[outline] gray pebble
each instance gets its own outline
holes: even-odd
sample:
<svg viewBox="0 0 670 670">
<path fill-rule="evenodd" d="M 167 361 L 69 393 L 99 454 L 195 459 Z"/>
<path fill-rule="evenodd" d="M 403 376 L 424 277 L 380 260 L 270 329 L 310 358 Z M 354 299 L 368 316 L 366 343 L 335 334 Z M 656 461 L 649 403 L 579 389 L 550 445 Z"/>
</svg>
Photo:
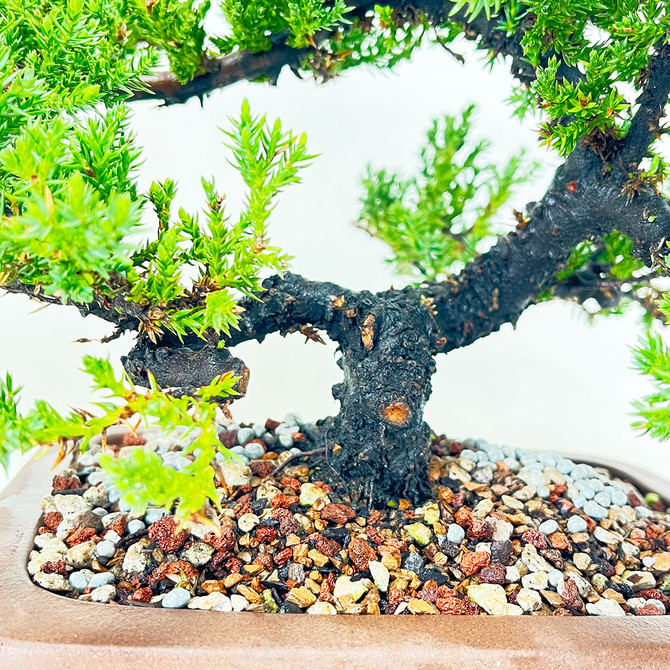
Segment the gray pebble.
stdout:
<svg viewBox="0 0 670 670">
<path fill-rule="evenodd" d="M 628 499 L 625 493 L 617 486 L 612 486 L 609 490 L 612 502 L 612 504 L 619 506 L 623 506 L 628 504 Z"/>
<path fill-rule="evenodd" d="M 88 587 L 95 589 L 102 586 L 113 583 L 115 580 L 115 575 L 111 572 L 102 572 L 100 573 L 95 573 L 90 579 L 88 583 Z"/>
<path fill-rule="evenodd" d="M 538 528 L 539 531 L 546 535 L 550 535 L 558 530 L 558 525 L 556 521 L 552 519 L 549 519 L 540 524 Z"/>
<path fill-rule="evenodd" d="M 593 501 L 588 501 L 584 506 L 584 512 L 589 516 L 596 520 L 607 518 L 608 512 L 606 508 Z"/>
<path fill-rule="evenodd" d="M 483 484 L 487 484 L 491 482 L 493 478 L 494 473 L 493 468 L 487 465 L 483 467 L 477 468 L 472 474 L 472 478 L 477 482 Z"/>
<path fill-rule="evenodd" d="M 647 518 L 651 516 L 651 510 L 645 507 L 641 506 L 636 506 L 638 507 L 635 507 L 636 516 L 639 518 Z"/>
<path fill-rule="evenodd" d="M 586 522 L 581 516 L 573 515 L 568 519 L 567 526 L 569 533 L 574 534 L 586 531 L 588 526 Z"/>
<path fill-rule="evenodd" d="M 82 571 L 73 571 L 70 575 L 68 580 L 71 586 L 79 591 L 84 591 L 88 586 L 89 581 L 89 577 L 86 572 Z"/>
<path fill-rule="evenodd" d="M 92 510 L 92 512 L 101 517 L 105 516 L 109 513 L 108 510 L 102 507 L 97 507 Z"/>
<path fill-rule="evenodd" d="M 453 523 L 449 525 L 447 532 L 447 540 L 452 543 L 458 545 L 462 542 L 465 537 L 465 530 L 459 525 Z"/>
<path fill-rule="evenodd" d="M 189 591 L 181 587 L 177 587 L 166 594 L 161 603 L 163 608 L 178 609 L 185 608 L 191 598 L 191 595 Z"/>
<path fill-rule="evenodd" d="M 278 437 L 279 444 L 286 449 L 293 447 L 294 441 L 292 435 L 289 433 L 280 433 Z"/>
<path fill-rule="evenodd" d="M 609 507 L 612 502 L 609 491 L 605 489 L 597 493 L 594 498 L 595 502 L 605 507 Z"/>
<path fill-rule="evenodd" d="M 575 481 L 575 482 L 580 479 L 585 479 L 588 477 L 589 473 L 585 465 L 581 464 L 580 465 L 576 465 L 570 470 L 570 474 Z"/>
<path fill-rule="evenodd" d="M 580 494 L 575 496 L 572 499 L 573 505 L 577 508 L 583 509 L 587 501 L 585 497 Z"/>
<path fill-rule="evenodd" d="M 488 458 L 490 462 L 496 463 L 504 460 L 505 456 L 502 450 L 498 447 L 492 447 L 488 452 Z"/>
<path fill-rule="evenodd" d="M 576 465 L 569 459 L 559 458 L 556 464 L 556 469 L 563 474 L 569 474 Z"/>
<path fill-rule="evenodd" d="M 111 486 L 107 488 L 108 500 L 110 505 L 117 503 L 120 499 L 120 495 L 118 490 L 115 486 Z"/>
<path fill-rule="evenodd" d="M 537 489 L 537 495 L 543 499 L 547 499 L 550 495 L 550 491 L 547 486 L 543 485 L 539 485 Z"/>
<path fill-rule="evenodd" d="M 266 432 L 264 424 L 259 424 L 257 423 L 252 425 L 252 429 L 254 433 L 257 438 L 261 438 L 264 433 Z"/>
<path fill-rule="evenodd" d="M 240 428 L 237 433 L 237 438 L 240 445 L 244 445 L 256 437 L 254 430 L 251 428 Z"/>
<path fill-rule="evenodd" d="M 518 472 L 520 468 L 520 464 L 516 459 L 511 457 L 506 457 L 503 462 L 508 466 L 511 472 L 516 473 Z"/>
<path fill-rule="evenodd" d="M 145 523 L 139 519 L 135 519 L 128 522 L 127 526 L 127 530 L 128 534 L 133 534 L 142 530 L 146 528 Z"/>
<path fill-rule="evenodd" d="M 254 460 L 262 458 L 265 453 L 262 445 L 257 442 L 253 442 L 248 444 L 244 448 L 245 454 L 250 460 Z"/>
<path fill-rule="evenodd" d="M 168 515 L 167 511 L 163 508 L 147 508 L 144 518 L 144 522 L 148 525 L 150 525 L 154 523 L 160 519 Z"/>
<path fill-rule="evenodd" d="M 96 545 L 96 552 L 98 557 L 107 558 L 112 558 L 116 552 L 116 548 L 113 542 L 107 540 L 103 540 Z"/>
<path fill-rule="evenodd" d="M 463 449 L 460 454 L 460 458 L 465 458 L 474 462 L 477 462 L 478 458 L 479 458 L 478 453 L 469 449 Z"/>
</svg>

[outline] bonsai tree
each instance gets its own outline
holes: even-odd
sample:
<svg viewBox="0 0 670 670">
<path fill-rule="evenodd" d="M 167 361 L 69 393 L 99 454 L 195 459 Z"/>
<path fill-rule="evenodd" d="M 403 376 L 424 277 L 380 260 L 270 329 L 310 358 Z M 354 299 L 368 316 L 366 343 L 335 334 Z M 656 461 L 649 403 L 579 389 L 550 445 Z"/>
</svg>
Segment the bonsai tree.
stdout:
<svg viewBox="0 0 670 670">
<path fill-rule="evenodd" d="M 182 518 L 198 512 L 209 498 L 215 502 L 216 450 L 226 452 L 216 433 L 215 416 L 246 389 L 250 372 L 229 348 L 276 333 L 299 333 L 318 342 L 323 333 L 338 344 L 343 380 L 332 389 L 341 411 L 320 423 L 322 475 L 359 502 L 383 504 L 400 496 L 417 502 L 429 494 L 426 473 L 432 435 L 422 416 L 437 358 L 516 321 L 528 306 L 543 300 L 597 301 L 599 314 L 617 313 L 632 303 L 642 304 L 647 321 L 666 321 L 670 306 L 657 280 L 667 273 L 670 208 L 661 187 L 668 168 L 659 149 L 670 85 L 669 19 L 664 1 L 423 0 L 376 3 L 352 0 L 297 0 L 293 2 L 210 0 L 6 0 L 0 10 L 0 284 L 10 293 L 23 293 L 43 302 L 69 304 L 114 324 L 114 337 L 131 330 L 137 336 L 118 376 L 109 361 L 86 357 L 83 368 L 114 398 L 95 416 L 80 410 L 64 416 L 42 401 L 25 414 L 17 410 L 18 389 L 9 375 L 0 386 L 0 463 L 13 451 L 58 443 L 59 459 L 116 423 L 126 423 L 134 433 L 143 417 L 168 430 L 181 426 L 199 431 L 190 449 L 197 458 L 181 473 L 163 466 L 157 455 L 138 449 L 126 460 L 104 456 L 101 462 L 128 501 L 137 506 L 175 503 Z M 473 41 L 491 63 L 505 59 L 516 82 L 509 99 L 516 115 L 539 114 L 541 142 L 564 159 L 546 192 L 524 207 L 504 208 L 516 184 L 532 177 L 533 167 L 521 153 L 502 166 L 488 157 L 486 142 L 472 140 L 472 109 L 435 121 L 421 150 L 421 173 L 411 177 L 372 167 L 364 178 L 360 227 L 385 242 L 405 287 L 375 294 L 308 279 L 287 271 L 287 255 L 271 245 L 268 221 L 279 191 L 299 181 L 299 170 L 312 160 L 306 140 L 244 107 L 225 132 L 231 160 L 245 181 L 246 193 L 240 217 L 230 218 L 222 190 L 203 178 L 204 208 L 200 215 L 176 208 L 177 188 L 169 179 L 139 193 L 134 176 L 141 157 L 128 127 L 133 101 L 150 98 L 171 105 L 206 96 L 240 79 L 275 83 L 283 68 L 324 82 L 355 66 L 391 68 L 425 42 L 436 42 L 452 53 L 463 39 Z M 664 440 L 670 437 L 670 353 L 652 330 L 635 353 L 640 368 L 658 381 L 657 393 L 638 402 L 639 427 Z M 223 11 L 226 26 L 210 30 L 206 18 Z M 514 231 L 501 236 L 500 216 L 514 222 Z M 153 226 L 142 226 L 142 213 L 152 214 Z"/>
</svg>

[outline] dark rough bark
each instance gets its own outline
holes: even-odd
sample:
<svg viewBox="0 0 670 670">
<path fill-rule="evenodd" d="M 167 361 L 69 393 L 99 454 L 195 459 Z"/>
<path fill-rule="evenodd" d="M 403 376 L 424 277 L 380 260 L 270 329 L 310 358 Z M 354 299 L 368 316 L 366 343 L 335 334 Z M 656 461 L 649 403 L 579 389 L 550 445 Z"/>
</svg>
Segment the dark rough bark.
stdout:
<svg viewBox="0 0 670 670">
<path fill-rule="evenodd" d="M 634 253 L 649 265 L 660 241 L 670 236 L 670 207 L 667 200 L 646 186 L 629 202 L 624 191 L 628 176 L 616 167 L 603 174 L 603 161 L 584 146 L 578 148 L 558 170 L 550 187 L 541 202 L 528 205 L 529 221 L 499 241 L 490 251 L 482 255 L 464 269 L 454 281 L 427 286 L 423 292 L 433 299 L 436 311 L 434 336 L 435 350 L 444 352 L 467 345 L 479 338 L 497 330 L 504 323 L 515 323 L 526 307 L 555 282 L 556 272 L 563 267 L 571 251 L 580 242 L 618 229 L 634 241 Z"/>
</svg>

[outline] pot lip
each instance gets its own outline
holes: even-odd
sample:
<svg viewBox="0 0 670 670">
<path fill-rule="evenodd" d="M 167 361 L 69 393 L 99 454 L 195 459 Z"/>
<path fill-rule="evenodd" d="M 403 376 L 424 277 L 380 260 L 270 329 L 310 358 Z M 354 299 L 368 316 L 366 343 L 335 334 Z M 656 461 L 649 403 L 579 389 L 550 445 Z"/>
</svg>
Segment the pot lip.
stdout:
<svg viewBox="0 0 670 670">
<path fill-rule="evenodd" d="M 357 659 L 353 667 L 378 668 L 384 655 L 392 655 L 400 667 L 459 667 L 464 663 L 490 663 L 502 668 L 531 667 L 560 653 L 567 663 L 588 660 L 587 667 L 660 667 L 661 659 L 670 657 L 670 617 L 429 617 L 379 617 L 311 616 L 308 627 L 300 618 L 252 613 L 216 613 L 192 610 L 165 611 L 76 601 L 42 589 L 31 581 L 25 568 L 38 522 L 39 505 L 53 475 L 49 458 L 29 461 L 0 495 L 0 666 L 4 656 L 15 664 L 7 667 L 53 668 L 55 657 L 61 662 L 80 662 L 105 654 L 105 658 L 124 659 L 124 667 L 165 667 L 166 659 L 181 657 L 180 667 L 202 667 L 202 662 L 227 660 L 248 663 L 290 663 L 294 667 L 337 667 L 346 659 Z M 590 459 L 590 463 L 610 468 L 644 490 L 653 490 L 670 500 L 670 481 L 645 469 L 605 459 Z"/>
</svg>

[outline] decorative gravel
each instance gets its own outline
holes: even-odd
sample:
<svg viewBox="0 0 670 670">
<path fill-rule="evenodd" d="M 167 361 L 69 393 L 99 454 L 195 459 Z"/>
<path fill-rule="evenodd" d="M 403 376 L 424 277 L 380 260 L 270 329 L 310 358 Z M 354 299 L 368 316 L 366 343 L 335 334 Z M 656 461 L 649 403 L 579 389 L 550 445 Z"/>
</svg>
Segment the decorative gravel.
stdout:
<svg viewBox="0 0 670 670">
<path fill-rule="evenodd" d="M 306 453 L 313 449 L 319 430 L 291 415 L 282 423 L 273 421 L 249 426 L 223 425 L 219 439 L 241 457 L 239 463 L 220 462 L 228 486 L 219 488 L 223 508 L 218 535 L 205 525 L 184 532 L 165 509 L 149 508 L 143 516 L 123 504 L 98 467 L 99 445 L 80 455 L 71 469 L 53 478 L 53 492 L 41 501 L 42 519 L 27 568 L 34 581 L 42 587 L 79 600 L 135 606 L 277 613 L 342 614 L 393 614 L 657 616 L 670 613 L 670 516 L 663 502 L 604 471 L 554 454 L 525 451 L 478 441 L 458 442 L 436 436 L 428 476 L 436 497 L 417 509 L 404 499 L 384 510 L 357 510 L 321 482 L 314 481 Z M 190 442 L 178 434 L 167 436 L 145 431 L 143 448 L 156 451 L 170 467 L 180 470 L 191 461 L 181 450 Z M 120 457 L 137 442 L 129 439 L 117 449 Z"/>
</svg>

